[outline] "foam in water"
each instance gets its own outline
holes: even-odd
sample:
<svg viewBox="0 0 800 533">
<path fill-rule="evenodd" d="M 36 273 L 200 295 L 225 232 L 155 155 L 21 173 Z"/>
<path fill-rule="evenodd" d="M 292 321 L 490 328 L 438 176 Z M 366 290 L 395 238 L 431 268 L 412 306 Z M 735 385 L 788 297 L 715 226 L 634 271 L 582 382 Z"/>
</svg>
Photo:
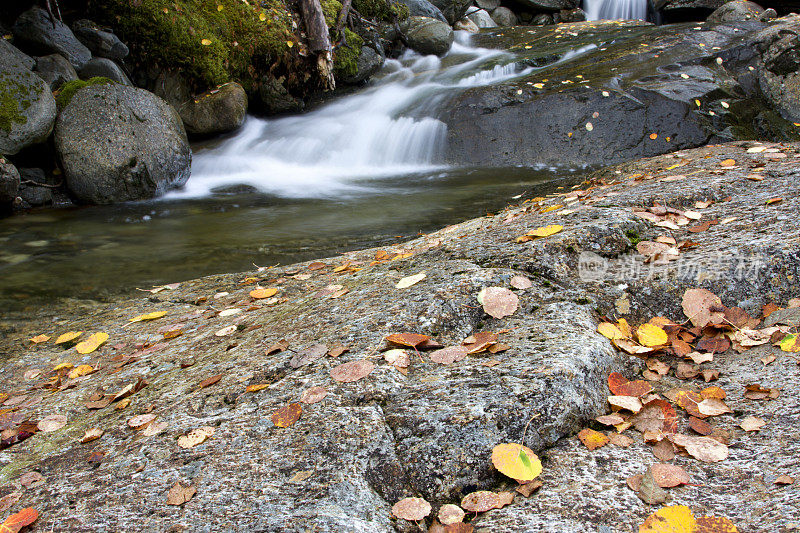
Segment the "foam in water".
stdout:
<svg viewBox="0 0 800 533">
<path fill-rule="evenodd" d="M 647 20 L 647 0 L 583 0 L 583 8 L 586 13 L 587 20 L 631 20 L 636 19 Z"/>
<path fill-rule="evenodd" d="M 212 148 L 198 150 L 193 157 L 192 176 L 183 189 L 169 193 L 165 198 L 200 197 L 231 186 L 247 185 L 267 194 L 293 198 L 342 196 L 370 191 L 369 180 L 434 170 L 442 167 L 446 140 L 446 126 L 435 117 L 444 102 L 457 91 L 467 88 L 501 82 L 530 72 L 533 68 L 519 69 L 509 52 L 471 47 L 467 32 L 457 32 L 457 38 L 444 60 L 434 56 L 422 56 L 410 51 L 397 60 L 388 60 L 371 87 L 303 115 L 268 120 L 250 117 L 236 135 Z"/>
</svg>

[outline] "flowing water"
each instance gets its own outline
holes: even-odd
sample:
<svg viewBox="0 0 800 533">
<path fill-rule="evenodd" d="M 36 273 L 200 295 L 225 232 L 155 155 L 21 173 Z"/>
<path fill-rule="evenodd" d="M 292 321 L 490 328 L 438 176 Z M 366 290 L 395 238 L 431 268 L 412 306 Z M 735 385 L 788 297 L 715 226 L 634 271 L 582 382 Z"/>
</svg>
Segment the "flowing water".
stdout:
<svg viewBox="0 0 800 533">
<path fill-rule="evenodd" d="M 227 138 L 195 146 L 192 175 L 185 188 L 153 201 L 33 212 L 0 220 L 0 316 L 4 311 L 27 312 L 53 299 L 71 297 L 100 299 L 131 290 L 210 274 L 321 257 L 354 248 L 388 244 L 501 208 L 519 194 L 541 195 L 573 183 L 577 176 L 569 170 L 544 168 L 458 168 L 443 164 L 447 128 L 436 116 L 449 97 L 469 87 L 500 82 L 527 74 L 532 68 L 519 66 L 510 53 L 472 47 L 462 34 L 445 58 L 408 53 L 397 60 L 389 60 L 368 88 L 302 115 L 269 120 L 249 117 L 241 130 Z"/>
<path fill-rule="evenodd" d="M 647 20 L 647 14 L 648 0 L 583 0 L 583 8 L 586 13 L 587 20 Z"/>
</svg>

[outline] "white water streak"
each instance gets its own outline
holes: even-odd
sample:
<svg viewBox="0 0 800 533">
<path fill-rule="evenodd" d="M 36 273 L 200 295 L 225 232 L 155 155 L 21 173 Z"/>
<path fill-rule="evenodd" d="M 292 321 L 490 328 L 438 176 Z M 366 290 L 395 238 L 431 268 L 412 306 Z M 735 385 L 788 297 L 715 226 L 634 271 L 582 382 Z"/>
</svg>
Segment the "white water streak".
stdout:
<svg viewBox="0 0 800 533">
<path fill-rule="evenodd" d="M 587 20 L 631 20 L 636 19 L 647 20 L 647 0 L 584 0 L 583 4 L 583 8 L 586 13 Z"/>
</svg>

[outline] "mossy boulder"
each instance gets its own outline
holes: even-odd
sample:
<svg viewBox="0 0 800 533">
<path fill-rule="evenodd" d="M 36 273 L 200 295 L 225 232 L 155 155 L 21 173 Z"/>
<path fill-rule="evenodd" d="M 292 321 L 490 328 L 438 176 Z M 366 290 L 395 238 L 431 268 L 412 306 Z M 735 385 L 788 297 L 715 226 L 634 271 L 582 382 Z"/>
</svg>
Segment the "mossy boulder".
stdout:
<svg viewBox="0 0 800 533">
<path fill-rule="evenodd" d="M 65 108 L 70 102 L 75 94 L 80 90 L 86 87 L 105 84 L 112 84 L 115 82 L 109 78 L 101 77 L 95 77 L 85 80 L 73 80 L 63 85 L 56 99 L 58 109 L 61 110 Z"/>
<path fill-rule="evenodd" d="M 9 49 L 0 47 L 0 154 L 13 155 L 28 146 L 44 141 L 51 132 L 56 116 L 56 108 L 55 101 L 45 81 L 29 70 L 27 62 L 21 61 L 19 55 L 5 52 Z"/>
</svg>

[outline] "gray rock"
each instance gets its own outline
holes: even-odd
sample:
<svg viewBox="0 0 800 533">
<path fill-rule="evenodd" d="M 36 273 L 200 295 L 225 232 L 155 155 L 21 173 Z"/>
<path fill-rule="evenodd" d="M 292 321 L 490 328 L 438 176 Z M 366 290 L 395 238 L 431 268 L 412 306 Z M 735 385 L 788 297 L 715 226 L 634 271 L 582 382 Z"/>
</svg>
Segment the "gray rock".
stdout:
<svg viewBox="0 0 800 533">
<path fill-rule="evenodd" d="M 242 125 L 245 119 L 248 107 L 247 95 L 241 85 L 235 82 L 230 82 L 190 99 L 177 107 L 179 113 L 189 134 L 203 136 L 234 131 Z"/>
<path fill-rule="evenodd" d="M 486 10 L 487 12 L 491 12 L 499 7 L 500 7 L 500 0 L 475 0 L 475 5 L 482 9 Z"/>
<path fill-rule="evenodd" d="M 26 54 L 17 48 L 5 39 L 0 38 L 0 58 L 4 58 L 3 60 L 8 63 L 12 63 L 29 70 L 33 69 L 36 64 L 36 60 Z"/>
<path fill-rule="evenodd" d="M 47 205 L 52 205 L 54 201 L 53 192 L 53 188 L 44 186 L 40 186 L 36 184 L 50 185 L 43 170 L 36 168 L 20 168 L 20 178 L 22 183 L 19 190 L 19 195 L 26 205 L 25 207 L 39 207 Z"/>
<path fill-rule="evenodd" d="M 558 11 L 568 9 L 574 9 L 580 6 L 580 0 L 519 0 L 520 4 L 538 11 Z"/>
<path fill-rule="evenodd" d="M 357 71 L 355 75 L 351 76 L 347 76 L 339 78 L 343 83 L 352 84 L 357 84 L 367 79 L 378 71 L 383 65 L 385 60 L 385 56 L 376 51 L 373 47 L 364 45 L 361 49 L 357 62 Z"/>
<path fill-rule="evenodd" d="M 500 26 L 514 26 L 518 24 L 518 19 L 516 15 L 509 9 L 505 7 L 497 7 L 491 14 L 491 18 Z"/>
<path fill-rule="evenodd" d="M 409 16 L 420 16 L 432 18 L 446 22 L 448 21 L 440 9 L 427 0 L 396 0 L 400 3 L 409 7 Z"/>
<path fill-rule="evenodd" d="M 499 26 L 492 18 L 489 13 L 482 9 L 477 9 L 467 13 L 467 18 L 470 20 L 480 29 L 487 28 L 493 28 Z"/>
<path fill-rule="evenodd" d="M 777 14 L 776 10 L 772 8 L 769 8 L 764 10 L 760 17 L 760 20 L 765 21 L 777 18 Z"/>
<path fill-rule="evenodd" d="M 441 11 L 445 17 L 447 22 L 452 25 L 458 20 L 462 19 L 473 0 L 432 0 L 432 4 L 436 6 Z"/>
<path fill-rule="evenodd" d="M 476 33 L 480 31 L 477 25 L 471 20 L 465 17 L 454 24 L 453 29 L 458 30 L 466 31 L 470 33 Z"/>
<path fill-rule="evenodd" d="M 453 42 L 454 38 L 453 30 L 447 23 L 434 19 L 426 17 L 409 17 L 403 24 L 402 28 L 405 34 L 411 48 L 421 54 L 445 55 L 448 52 Z"/>
<path fill-rule="evenodd" d="M 14 165 L 0 155 L 0 206 L 8 206 L 15 200 L 18 194 L 20 183 L 20 176 L 18 171 Z"/>
<path fill-rule="evenodd" d="M 779 324 L 785 324 L 795 328 L 800 326 L 800 308 L 794 307 L 796 308 L 786 308 L 777 310 L 773 312 L 765 319 L 764 326 L 769 327 Z"/>
<path fill-rule="evenodd" d="M 794 122 L 800 121 L 800 56 L 800 18 L 788 18 L 771 25 L 759 34 L 755 40 L 759 49 L 763 51 L 761 57 L 763 64 L 763 68 L 759 70 L 758 84 L 766 99 L 783 117 Z"/>
<path fill-rule="evenodd" d="M 119 84 L 131 86 L 132 84 L 128 77 L 119 65 L 112 60 L 107 58 L 93 58 L 79 71 L 80 77 L 85 80 L 94 77 L 103 77 L 111 79 Z"/>
<path fill-rule="evenodd" d="M 279 114 L 299 111 L 303 109 L 303 102 L 293 97 L 284 86 L 284 77 L 276 78 L 269 74 L 262 77 L 258 93 L 260 106 L 269 114 Z"/>
<path fill-rule="evenodd" d="M 55 146 L 62 165 L 67 186 L 73 196 L 81 203 L 103 204 L 156 197 L 169 189 L 182 186 L 189 177 L 191 152 L 183 125 L 177 112 L 166 102 L 146 90 L 115 84 L 88 86 L 77 92 L 58 118 L 55 130 Z"/>
<path fill-rule="evenodd" d="M 758 20 L 764 11 L 764 9 L 756 3 L 742 0 L 735 0 L 726 3 L 717 9 L 707 17 L 707 22 L 714 23 L 723 23 L 748 20 L 754 19 Z"/>
<path fill-rule="evenodd" d="M 653 0 L 653 5 L 656 10 L 672 11 L 673 10 L 705 10 L 706 12 L 709 10 L 715 10 L 731 0 Z"/>
<path fill-rule="evenodd" d="M 531 25 L 538 26 L 545 26 L 554 24 L 554 20 L 551 14 L 541 13 L 533 17 L 531 21 Z"/>
<path fill-rule="evenodd" d="M 561 10 L 559 13 L 559 17 L 560 21 L 568 23 L 586 21 L 586 14 L 583 9 L 577 8 L 570 10 Z"/>
<path fill-rule="evenodd" d="M 55 53 L 63 55 L 78 72 L 91 58 L 91 51 L 79 41 L 67 25 L 59 21 L 55 21 L 55 25 L 46 11 L 38 7 L 33 7 L 21 15 L 16 21 L 12 29 L 16 40 L 20 45 L 39 55 L 44 55 Z"/>
<path fill-rule="evenodd" d="M 78 75 L 70 63 L 62 56 L 58 54 L 52 54 L 50 55 L 37 58 L 34 72 L 46 82 L 50 87 L 51 91 L 55 91 L 67 82 L 78 79 Z"/>
<path fill-rule="evenodd" d="M 3 112 L 0 116 L 0 154 L 14 155 L 23 148 L 43 141 L 50 135 L 56 116 L 56 104 L 48 85 L 28 68 L 29 62 L 8 47 L 0 47 L 0 101 Z"/>
<path fill-rule="evenodd" d="M 103 28 L 90 20 L 82 19 L 73 23 L 72 29 L 78 39 L 91 51 L 94 56 L 107 58 L 115 60 L 121 60 L 128 56 L 129 50 L 127 46 L 115 35 L 109 30 Z"/>
</svg>

